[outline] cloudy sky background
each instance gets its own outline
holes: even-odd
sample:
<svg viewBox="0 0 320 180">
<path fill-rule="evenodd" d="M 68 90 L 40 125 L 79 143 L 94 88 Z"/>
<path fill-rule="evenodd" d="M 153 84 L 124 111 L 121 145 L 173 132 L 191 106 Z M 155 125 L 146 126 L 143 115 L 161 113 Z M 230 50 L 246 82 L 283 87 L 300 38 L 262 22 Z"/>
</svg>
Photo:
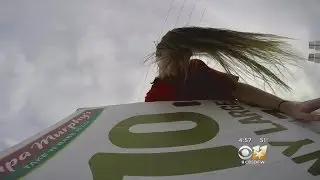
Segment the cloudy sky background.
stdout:
<svg viewBox="0 0 320 180">
<path fill-rule="evenodd" d="M 53 0 L 0 0 L 0 7 L 0 150 L 13 145 L 55 123 L 82 107 L 132 103 L 143 100 L 144 94 L 150 87 L 150 83 L 156 74 L 154 67 L 149 68 L 151 63 L 143 64 L 144 57 L 154 50 L 154 43 L 159 37 L 162 26 L 164 33 L 171 28 L 185 26 L 189 20 L 189 25 L 198 25 L 222 28 L 229 28 L 234 30 L 273 33 L 292 37 L 298 39 L 292 43 L 307 58 L 309 52 L 308 47 L 308 41 L 320 39 L 320 4 L 319 0 L 213 0 L 197 0 L 191 18 L 189 19 L 195 0 L 180 0 L 175 0 L 168 18 L 167 24 L 163 25 L 172 0 Z M 296 100 L 306 100 L 319 97 L 320 81 L 320 64 L 301 62 L 301 68 L 293 69 L 294 75 L 290 82 L 293 86 L 293 93 L 279 93 L 281 97 Z M 178 16 L 184 1 L 185 5 L 178 20 Z M 148 70 L 150 70 L 146 79 L 145 78 Z M 202 19 L 203 10 L 206 9 Z"/>
</svg>

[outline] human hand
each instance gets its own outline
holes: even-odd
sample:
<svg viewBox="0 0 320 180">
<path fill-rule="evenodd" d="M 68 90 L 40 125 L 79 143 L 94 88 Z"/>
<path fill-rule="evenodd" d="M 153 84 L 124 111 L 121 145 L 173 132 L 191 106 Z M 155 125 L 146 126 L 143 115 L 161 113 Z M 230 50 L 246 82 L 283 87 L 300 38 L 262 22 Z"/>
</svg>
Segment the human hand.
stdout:
<svg viewBox="0 0 320 180">
<path fill-rule="evenodd" d="M 320 110 L 320 98 L 316 98 L 318 99 L 315 99 L 303 102 L 286 102 L 281 105 L 280 110 L 286 114 L 292 117 L 302 121 L 320 121 L 320 113 L 317 114 L 312 112 L 319 110 Z"/>
</svg>

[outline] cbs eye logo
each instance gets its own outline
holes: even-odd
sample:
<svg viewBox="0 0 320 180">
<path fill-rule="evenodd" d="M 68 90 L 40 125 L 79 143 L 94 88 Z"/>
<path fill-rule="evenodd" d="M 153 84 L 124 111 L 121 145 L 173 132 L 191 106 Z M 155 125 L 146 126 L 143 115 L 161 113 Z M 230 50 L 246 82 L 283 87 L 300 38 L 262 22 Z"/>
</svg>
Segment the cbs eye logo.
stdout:
<svg viewBox="0 0 320 180">
<path fill-rule="evenodd" d="M 238 156 L 243 160 L 248 160 L 252 157 L 253 151 L 249 146 L 243 146 L 239 148 L 238 152 Z"/>
</svg>

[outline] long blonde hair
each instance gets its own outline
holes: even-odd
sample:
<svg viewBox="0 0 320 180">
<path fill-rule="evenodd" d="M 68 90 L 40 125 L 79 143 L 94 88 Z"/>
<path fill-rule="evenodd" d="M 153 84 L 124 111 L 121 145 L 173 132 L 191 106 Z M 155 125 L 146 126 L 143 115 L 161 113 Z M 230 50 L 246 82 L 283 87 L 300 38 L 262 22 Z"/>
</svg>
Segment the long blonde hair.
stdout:
<svg viewBox="0 0 320 180">
<path fill-rule="evenodd" d="M 292 90 L 272 69 L 276 70 L 278 73 L 282 74 L 284 69 L 287 70 L 287 64 L 294 64 L 300 58 L 285 40 L 289 38 L 271 34 L 254 33 L 246 32 L 241 32 L 224 29 L 197 27 L 184 27 L 174 29 L 165 34 L 157 45 L 156 48 L 156 52 L 151 55 L 155 55 L 155 63 L 162 63 L 162 65 L 159 69 L 159 73 L 174 63 L 177 72 L 186 75 L 190 58 L 193 55 L 201 55 L 206 57 L 219 63 L 227 73 L 234 73 L 241 77 L 240 72 L 250 76 L 253 76 L 262 80 L 273 90 L 273 85 L 278 85 L 287 90 Z M 270 65 L 269 69 L 264 65 Z"/>
</svg>

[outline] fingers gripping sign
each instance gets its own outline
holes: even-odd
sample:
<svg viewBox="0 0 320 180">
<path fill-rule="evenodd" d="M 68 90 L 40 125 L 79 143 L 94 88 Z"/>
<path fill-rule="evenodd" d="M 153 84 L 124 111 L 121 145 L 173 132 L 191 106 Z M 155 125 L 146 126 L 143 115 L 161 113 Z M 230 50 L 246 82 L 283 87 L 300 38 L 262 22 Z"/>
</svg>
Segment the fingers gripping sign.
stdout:
<svg viewBox="0 0 320 180">
<path fill-rule="evenodd" d="M 93 176 L 95 180 L 109 179 L 122 180 L 124 176 L 167 176 L 191 174 L 214 171 L 242 166 L 241 161 L 238 156 L 236 147 L 229 145 L 204 149 L 176 152 L 142 153 L 97 153 L 91 157 L 89 163 Z M 180 112 L 178 113 L 170 113 L 135 116 L 124 120 L 115 126 L 110 132 L 109 136 L 110 140 L 114 145 L 125 148 L 162 148 L 180 146 L 184 146 L 200 144 L 208 141 L 214 138 L 219 131 L 219 124 L 211 118 L 202 114 L 190 112 Z M 133 133 L 129 131 L 129 128 L 135 125 L 142 124 L 170 122 L 185 121 L 187 120 L 196 123 L 196 127 L 186 130 L 163 132 L 141 133 Z"/>
<path fill-rule="evenodd" d="M 315 99 L 299 103 L 296 104 L 295 108 L 293 108 L 293 113 L 295 118 L 306 121 L 320 121 L 320 112 L 319 114 L 320 106 L 320 98 L 316 98 L 318 99 Z M 314 111 L 318 111 L 318 113 L 316 112 Z"/>
</svg>

